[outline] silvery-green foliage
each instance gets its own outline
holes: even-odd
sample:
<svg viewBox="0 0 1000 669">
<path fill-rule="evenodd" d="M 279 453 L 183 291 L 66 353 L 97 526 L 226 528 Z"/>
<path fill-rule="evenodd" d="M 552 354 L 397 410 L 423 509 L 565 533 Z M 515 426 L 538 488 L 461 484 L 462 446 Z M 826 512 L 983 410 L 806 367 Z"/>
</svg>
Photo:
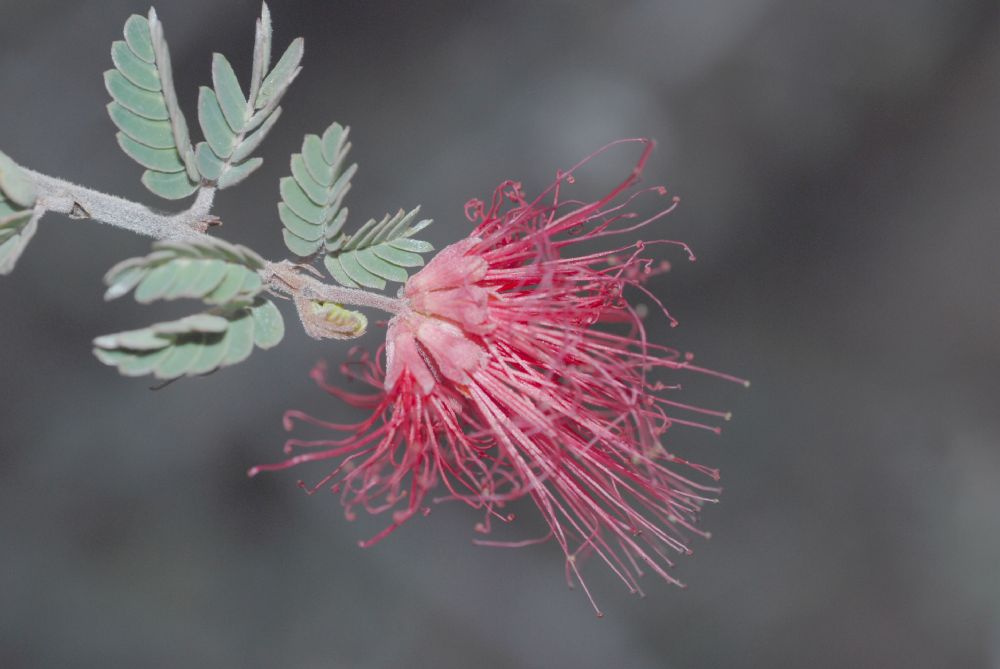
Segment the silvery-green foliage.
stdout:
<svg viewBox="0 0 1000 669">
<path fill-rule="evenodd" d="M 118 143 L 124 151 L 146 169 L 141 180 L 155 194 L 168 199 L 179 199 L 190 196 L 201 186 L 225 188 L 239 183 L 260 166 L 262 159 L 251 156 L 280 117 L 280 100 L 301 69 L 303 39 L 295 39 L 270 72 L 271 34 L 270 13 L 265 3 L 257 23 L 249 95 L 245 95 L 229 61 L 220 54 L 213 54 L 212 73 L 213 87 L 202 87 L 199 94 L 198 119 L 206 141 L 192 147 L 187 121 L 178 104 L 173 82 L 169 52 L 157 14 L 151 8 L 148 18 L 133 14 L 125 24 L 124 39 L 112 44 L 112 58 L 116 68 L 105 72 L 105 85 L 113 100 L 107 109 L 118 129 Z"/>
<path fill-rule="evenodd" d="M 37 229 L 37 222 L 45 210 L 35 207 L 37 196 L 36 187 L 20 168 L 6 154 L 0 153 L 0 274 L 7 274 L 12 271 L 19 257 Z"/>
<path fill-rule="evenodd" d="M 119 262 L 105 276 L 107 300 L 133 293 L 138 303 L 185 298 L 199 300 L 209 307 L 205 312 L 135 330 L 95 338 L 95 356 L 129 376 L 151 375 L 166 380 L 207 373 L 245 360 L 256 347 L 266 349 L 277 345 L 285 333 L 281 314 L 264 292 L 291 296 L 307 334 L 320 339 L 351 339 L 363 335 L 368 323 L 366 315 L 313 295 L 340 291 L 347 303 L 374 306 L 384 299 L 325 286 L 299 273 L 314 268 L 266 261 L 250 249 L 210 237 L 203 231 L 216 219 L 209 215 L 215 190 L 238 184 L 262 164 L 253 154 L 281 115 L 280 101 L 301 70 L 303 39 L 295 39 L 271 67 L 272 34 L 270 13 L 265 3 L 256 24 L 251 74 L 245 90 L 229 61 L 219 53 L 212 55 L 212 86 L 199 89 L 198 121 L 205 140 L 194 145 L 175 92 L 168 46 L 155 11 L 129 17 L 124 26 L 124 39 L 112 43 L 113 68 L 104 73 L 105 86 L 112 98 L 107 111 L 118 129 L 117 140 L 122 149 L 145 169 L 142 181 L 155 194 L 173 200 L 200 193 L 188 210 L 167 216 L 123 199 L 22 169 L 0 152 L 0 274 L 9 272 L 37 228 L 37 221 L 47 208 L 78 218 L 89 218 L 159 238 L 148 255 Z M 320 135 L 306 135 L 300 152 L 291 157 L 291 176 L 281 180 L 279 212 L 287 247 L 295 254 L 313 261 L 322 255 L 329 273 L 344 287 L 385 289 L 387 281 L 405 282 L 408 268 L 424 265 L 420 254 L 433 250 L 429 243 L 412 238 L 432 221 L 416 219 L 420 207 L 369 221 L 351 236 L 343 231 L 348 211 L 342 205 L 358 165 L 347 163 L 349 129 L 335 122 Z M 307 295 L 304 285 L 320 292 Z"/>
<path fill-rule="evenodd" d="M 189 196 L 199 187 L 200 179 L 185 117 L 180 109 L 173 83 L 169 52 L 162 28 L 154 10 L 150 9 L 148 19 L 134 14 L 126 21 L 123 39 L 112 44 L 112 59 L 116 68 L 104 73 L 105 85 L 113 100 L 106 109 L 119 130 L 117 138 L 122 150 L 146 169 L 141 180 L 152 192 L 167 199 L 179 199 Z"/>
<path fill-rule="evenodd" d="M 387 280 L 404 282 L 408 276 L 405 268 L 423 265 L 420 254 L 434 249 L 429 243 L 409 238 L 431 223 L 428 219 L 411 225 L 420 208 L 407 212 L 402 211 L 379 220 L 371 219 L 355 234 L 348 236 L 342 231 L 349 211 L 341 205 L 351 186 L 351 180 L 357 170 L 357 164 L 346 165 L 346 157 L 351 147 L 348 128 L 334 122 L 322 135 L 305 135 L 300 153 L 293 154 L 291 161 L 291 176 L 283 178 L 280 183 L 281 201 L 278 206 L 286 246 L 295 254 L 306 258 L 325 251 L 325 264 L 334 279 L 345 286 L 384 289 Z"/>
<path fill-rule="evenodd" d="M 279 216 L 284 226 L 283 234 L 286 245 L 293 253 L 304 257 L 313 255 L 325 246 L 326 241 L 339 237 L 348 211 L 340 205 L 351 187 L 351 180 L 357 169 L 356 163 L 346 167 L 346 156 L 352 146 L 348 140 L 349 129 L 335 122 L 320 136 L 313 134 L 305 136 L 300 153 L 293 154 L 291 161 L 291 176 L 283 178 L 280 183 L 282 202 L 278 204 Z"/>
<path fill-rule="evenodd" d="M 94 340 L 94 354 L 101 362 L 116 367 L 124 376 L 141 376 L 150 374 L 159 379 L 170 380 L 185 376 L 201 375 L 244 361 L 252 352 L 254 347 L 268 349 L 278 344 L 284 336 L 284 324 L 278 308 L 268 300 L 258 297 L 252 302 L 219 309 L 140 329 L 102 336 Z"/>
<path fill-rule="evenodd" d="M 133 290 L 135 299 L 141 303 L 182 298 L 202 299 L 205 303 L 221 305 L 236 301 L 251 301 L 264 287 L 258 272 L 266 263 L 258 254 L 243 246 L 208 237 L 202 240 L 181 242 L 163 241 L 154 243 L 153 252 L 145 256 L 126 260 L 112 267 L 103 279 L 108 286 L 104 299 L 115 299 Z"/>
<path fill-rule="evenodd" d="M 103 336 L 94 340 L 96 356 L 103 362 L 117 367 L 122 374 L 129 376 L 153 375 L 164 380 L 202 374 L 246 360 L 255 346 L 265 349 L 275 346 L 284 336 L 284 323 L 276 306 L 259 295 L 265 289 L 258 271 L 265 267 L 265 260 L 247 247 L 207 237 L 194 241 L 162 241 L 154 243 L 152 253 L 124 261 L 113 267 L 104 277 L 108 288 L 104 298 L 114 299 L 134 290 L 134 298 L 141 303 L 182 298 L 202 299 L 207 305 L 218 305 L 211 311 L 141 329 Z"/>
<path fill-rule="evenodd" d="M 199 122 L 206 140 L 198 144 L 195 152 L 197 165 L 203 181 L 223 189 L 241 182 L 262 164 L 262 158 L 251 156 L 281 115 L 280 100 L 300 71 L 304 42 L 301 37 L 294 40 L 270 72 L 271 24 L 269 12 L 265 4 L 257 26 L 249 92 L 245 94 L 231 65 L 225 57 L 217 53 L 213 55 L 212 72 L 213 86 L 200 88 L 198 104 Z"/>
<path fill-rule="evenodd" d="M 432 223 L 429 218 L 413 223 L 419 211 L 417 207 L 408 212 L 401 209 L 395 215 L 387 215 L 381 220 L 371 219 L 351 236 L 341 234 L 326 241 L 325 266 L 336 281 L 344 286 L 356 288 L 362 286 L 381 290 L 385 288 L 386 280 L 404 283 L 408 276 L 407 268 L 424 265 L 420 254 L 434 250 L 433 246 L 425 241 L 413 239 L 411 237 Z"/>
</svg>

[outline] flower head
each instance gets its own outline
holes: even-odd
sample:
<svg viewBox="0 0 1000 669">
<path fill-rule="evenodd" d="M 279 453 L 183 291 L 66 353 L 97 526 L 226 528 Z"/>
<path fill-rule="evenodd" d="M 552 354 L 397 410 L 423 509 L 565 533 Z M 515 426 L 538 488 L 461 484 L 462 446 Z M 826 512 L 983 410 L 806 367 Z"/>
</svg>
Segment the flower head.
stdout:
<svg viewBox="0 0 1000 669">
<path fill-rule="evenodd" d="M 664 188 L 633 190 L 653 145 L 646 140 L 644 151 L 634 171 L 607 195 L 593 202 L 562 201 L 560 191 L 592 156 L 559 177 L 539 198 L 528 200 L 518 183 L 508 181 L 498 186 L 489 205 L 473 200 L 466 207 L 467 216 L 478 224 L 470 236 L 444 249 L 403 286 L 403 310 L 389 321 L 383 361 L 360 356 L 344 369 L 375 387 L 373 395 L 352 394 L 326 382 L 322 366 L 313 375 L 328 392 L 355 405 L 372 408 L 371 418 L 354 426 L 327 423 L 294 411 L 286 414 L 286 426 L 300 419 L 344 434 L 343 438 L 314 441 L 289 440 L 286 451 L 304 450 L 283 462 L 255 469 L 281 469 L 312 460 L 336 460 L 336 467 L 312 489 L 328 486 L 340 495 L 349 515 L 359 506 L 373 513 L 392 510 L 393 522 L 362 546 L 377 542 L 414 515 L 425 511 L 432 488 L 441 490 L 439 499 L 459 500 L 486 513 L 476 530 L 488 534 L 493 520 L 513 520 L 504 508 L 515 499 L 531 498 L 549 527 L 546 538 L 557 542 L 566 556 L 567 579 L 583 584 L 578 563 L 585 556 L 596 555 L 635 592 L 640 592 L 638 577 L 647 569 L 676 584 L 667 570 L 673 553 L 689 553 L 688 536 L 706 534 L 696 526 L 700 507 L 717 496 L 718 472 L 671 454 L 662 439 L 674 424 L 711 430 L 729 414 L 685 404 L 673 398 L 679 386 L 663 384 L 661 372 L 684 370 L 735 379 L 694 366 L 689 356 L 647 341 L 642 317 L 624 298 L 626 290 L 634 289 L 664 310 L 642 282 L 665 268 L 643 254 L 653 242 L 638 242 L 574 256 L 574 250 L 648 225 L 673 210 L 677 198 L 651 217 L 639 219 L 627 208 L 640 194 L 666 195 Z"/>
</svg>

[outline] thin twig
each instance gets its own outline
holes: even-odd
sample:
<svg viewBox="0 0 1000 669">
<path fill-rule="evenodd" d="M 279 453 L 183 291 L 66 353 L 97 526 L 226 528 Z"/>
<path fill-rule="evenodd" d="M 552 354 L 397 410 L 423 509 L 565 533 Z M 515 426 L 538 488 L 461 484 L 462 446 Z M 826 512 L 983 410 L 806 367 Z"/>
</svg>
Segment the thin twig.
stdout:
<svg viewBox="0 0 1000 669">
<path fill-rule="evenodd" d="M 38 205 L 49 211 L 65 214 L 76 219 L 87 219 L 107 224 L 160 240 L 194 241 L 208 236 L 204 230 L 218 221 L 210 213 L 216 188 L 202 186 L 191 207 L 177 214 L 158 213 L 143 205 L 29 170 L 23 170 L 33 180 L 38 190 Z M 303 268 L 287 261 L 277 263 L 269 262 L 260 272 L 265 283 L 273 292 L 300 299 L 295 302 L 314 300 L 377 309 L 394 314 L 404 310 L 404 301 L 377 293 L 327 284 L 305 274 Z"/>
<path fill-rule="evenodd" d="M 202 187 L 190 208 L 177 214 L 166 214 L 158 213 L 140 204 L 29 170 L 23 170 L 33 180 L 38 189 L 40 203 L 49 211 L 66 214 L 72 218 L 93 220 L 157 239 L 183 240 L 199 238 L 213 221 L 209 214 L 214 198 L 215 188 Z"/>
</svg>

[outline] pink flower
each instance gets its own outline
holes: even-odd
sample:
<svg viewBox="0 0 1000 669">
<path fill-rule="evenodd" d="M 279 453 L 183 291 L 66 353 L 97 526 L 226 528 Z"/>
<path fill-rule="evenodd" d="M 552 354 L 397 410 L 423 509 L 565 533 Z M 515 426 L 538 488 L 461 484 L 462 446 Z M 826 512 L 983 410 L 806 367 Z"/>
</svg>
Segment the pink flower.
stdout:
<svg viewBox="0 0 1000 669">
<path fill-rule="evenodd" d="M 647 341 L 643 320 L 622 294 L 630 288 L 667 311 L 642 285 L 647 278 L 666 269 L 642 254 L 654 243 L 684 245 L 676 242 L 640 242 L 574 256 L 569 252 L 643 227 L 671 212 L 678 199 L 644 220 L 626 210 L 639 194 L 666 195 L 664 188 L 631 191 L 653 147 L 647 140 L 622 140 L 642 143 L 644 151 L 631 175 L 596 202 L 562 201 L 560 192 L 592 155 L 564 174 L 536 200 L 527 200 L 518 183 L 507 181 L 496 190 L 489 206 L 473 199 L 466 207 L 467 216 L 478 224 L 471 236 L 444 249 L 404 285 L 405 308 L 388 323 L 384 366 L 362 355 L 344 370 L 377 388 L 374 394 L 357 396 L 327 383 L 321 366 L 312 375 L 326 391 L 354 405 L 373 409 L 371 417 L 355 425 L 330 424 L 294 411 L 286 413 L 286 428 L 299 419 L 344 434 L 340 439 L 287 442 L 285 451 L 305 450 L 281 463 L 258 467 L 250 472 L 281 469 L 313 460 L 337 460 L 336 468 L 310 490 L 328 485 L 339 494 L 350 518 L 357 506 L 373 513 L 393 510 L 393 522 L 362 546 L 374 544 L 417 513 L 426 513 L 431 489 L 442 489 L 442 499 L 460 500 L 486 513 L 477 531 L 490 533 L 492 520 L 513 521 L 505 506 L 525 496 L 533 501 L 565 555 L 567 578 L 585 585 L 580 573 L 580 558 L 596 555 L 635 592 L 641 592 L 638 578 L 646 569 L 673 583 L 671 554 L 688 554 L 690 535 L 708 535 L 696 526 L 700 507 L 717 496 L 718 471 L 670 454 L 662 440 L 674 424 L 719 432 L 716 423 L 729 417 L 725 412 L 695 407 L 673 399 L 679 387 L 663 383 L 661 375 L 683 370 L 739 380 L 692 365 L 690 357 Z M 536 541 L 513 543 L 478 541 L 487 545 L 527 545 Z"/>
</svg>

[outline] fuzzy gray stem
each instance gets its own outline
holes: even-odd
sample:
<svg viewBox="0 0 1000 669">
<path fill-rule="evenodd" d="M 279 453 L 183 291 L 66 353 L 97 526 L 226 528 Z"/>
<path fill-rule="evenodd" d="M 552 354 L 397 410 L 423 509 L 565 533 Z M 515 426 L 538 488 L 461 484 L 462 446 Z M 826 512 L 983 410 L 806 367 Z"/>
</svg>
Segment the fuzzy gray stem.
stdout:
<svg viewBox="0 0 1000 669">
<path fill-rule="evenodd" d="M 404 309 L 404 300 L 368 291 L 327 284 L 307 277 L 308 282 L 303 291 L 303 297 L 310 299 L 339 303 L 339 304 L 378 309 L 391 314 L 398 314 Z"/>
<path fill-rule="evenodd" d="M 269 263 L 261 273 L 264 280 L 275 292 L 304 299 L 377 309 L 392 314 L 397 314 L 405 309 L 405 300 L 363 290 L 326 284 L 302 272 L 303 268 L 288 261 L 283 261 L 278 263 Z"/>
<path fill-rule="evenodd" d="M 197 239 L 207 227 L 217 221 L 209 213 L 214 199 L 215 189 L 206 187 L 199 189 L 196 199 L 188 209 L 177 214 L 163 214 L 155 212 L 143 205 L 22 168 L 38 188 L 39 202 L 46 210 L 66 214 L 73 218 L 86 218 L 158 239 L 184 240 Z"/>
<path fill-rule="evenodd" d="M 144 205 L 22 168 L 34 182 L 38 190 L 38 206 L 46 210 L 65 214 L 73 218 L 94 220 L 160 240 L 196 240 L 207 236 L 205 232 L 208 226 L 218 223 L 218 219 L 210 215 L 216 188 L 202 187 L 191 206 L 185 211 L 172 215 L 156 213 Z M 311 300 L 378 309 L 396 315 L 405 309 L 405 300 L 393 298 L 377 293 L 326 284 L 304 273 L 308 268 L 285 261 L 269 264 L 260 272 L 264 281 L 272 291 L 297 299 L 297 309 L 301 300 Z M 303 320 L 308 315 L 299 313 Z"/>
</svg>

